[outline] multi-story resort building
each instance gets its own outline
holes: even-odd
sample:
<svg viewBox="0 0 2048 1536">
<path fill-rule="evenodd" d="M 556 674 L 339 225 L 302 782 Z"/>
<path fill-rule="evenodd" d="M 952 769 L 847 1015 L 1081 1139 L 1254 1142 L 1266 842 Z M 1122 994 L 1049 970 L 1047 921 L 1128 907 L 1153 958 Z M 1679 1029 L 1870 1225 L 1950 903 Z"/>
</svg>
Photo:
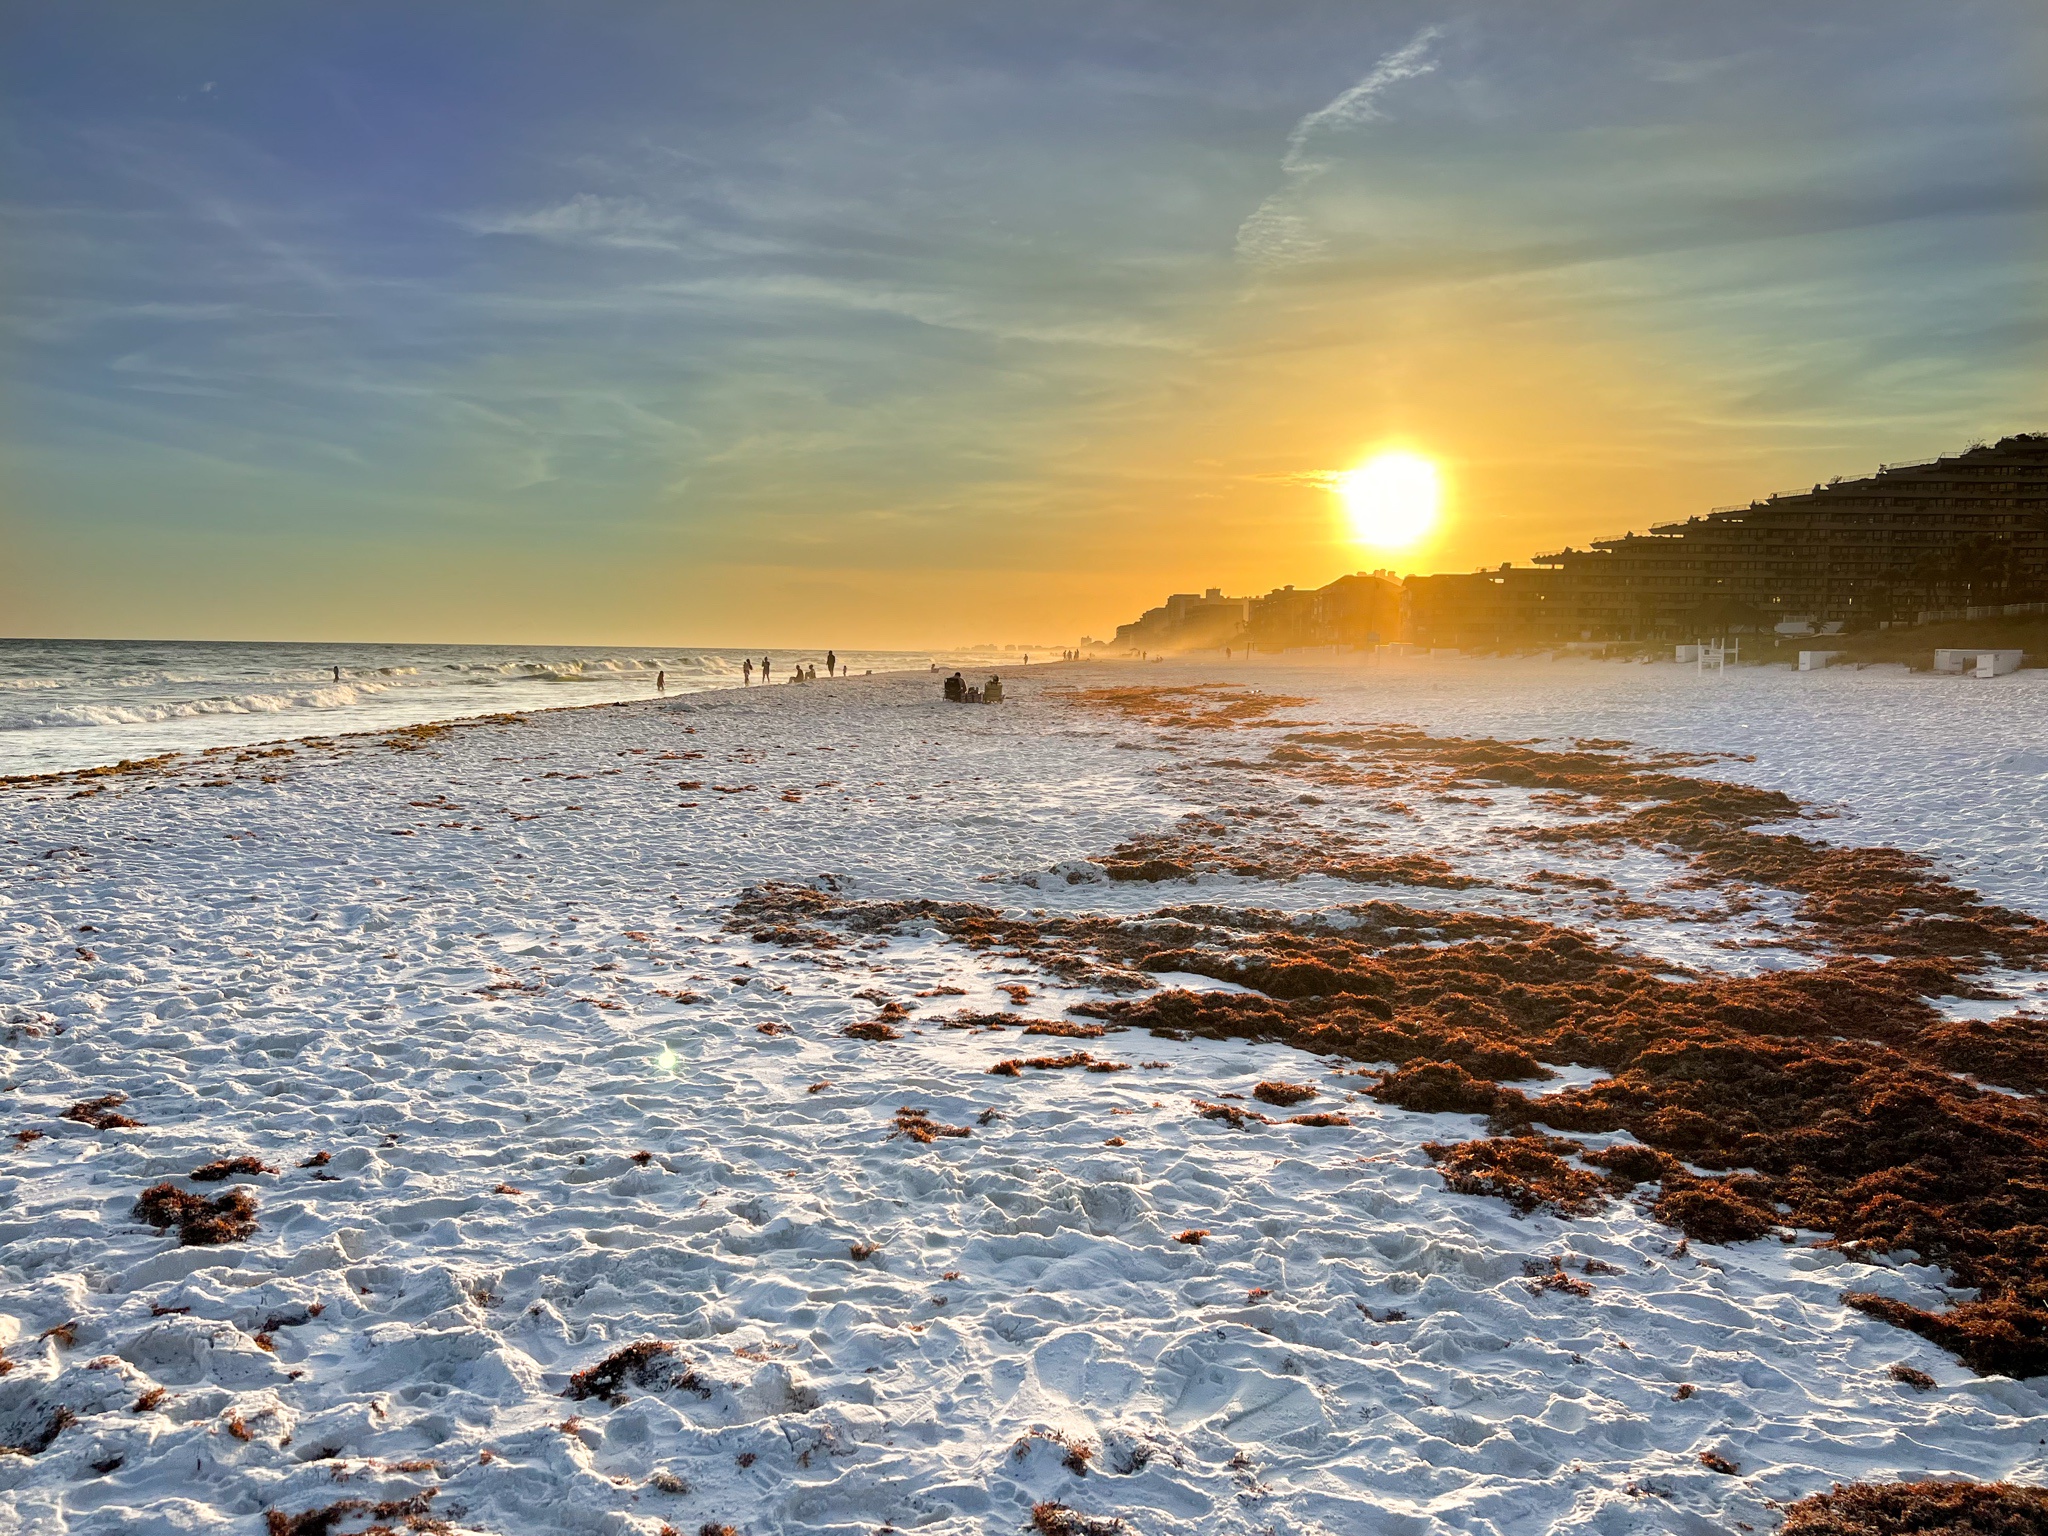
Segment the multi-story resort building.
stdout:
<svg viewBox="0 0 2048 1536">
<path fill-rule="evenodd" d="M 1884 466 L 1873 477 L 1833 482 L 1630 534 L 1536 557 L 1532 567 L 1409 578 L 1411 638 L 1438 646 L 1489 647 L 1591 640 L 1651 640 L 1803 623 L 1852 629 L 1912 619 L 1924 611 L 2036 601 L 2048 594 L 2048 434 L 2014 436 L 1934 460 Z"/>
</svg>

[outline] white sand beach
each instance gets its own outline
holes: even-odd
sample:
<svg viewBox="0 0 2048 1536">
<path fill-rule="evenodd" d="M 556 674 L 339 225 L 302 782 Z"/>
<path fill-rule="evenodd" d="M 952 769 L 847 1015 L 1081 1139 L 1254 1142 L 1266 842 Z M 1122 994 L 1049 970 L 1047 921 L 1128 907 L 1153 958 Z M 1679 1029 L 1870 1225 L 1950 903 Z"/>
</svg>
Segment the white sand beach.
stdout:
<svg viewBox="0 0 2048 1536">
<path fill-rule="evenodd" d="M 725 692 L 202 755 L 0 791 L 0 1134 L 0 1445 L 0 1532 L 241 1531 L 352 1499 L 350 1516 L 469 1533 L 1015 1533 L 1054 1500 L 1086 1531 L 1315 1535 L 1774 1530 L 1780 1504 L 1862 1478 L 2048 1479 L 2048 1380 L 1976 1375 L 1935 1344 L 1840 1304 L 1855 1289 L 1938 1309 L 1954 1300 L 1934 1265 L 1820 1248 L 1825 1231 L 1688 1247 L 1637 1196 L 1575 1219 L 1450 1190 L 1422 1145 L 1485 1135 L 1483 1116 L 1416 1113 L 1374 1101 L 1357 1062 L 1244 1039 L 1024 1038 L 1018 1026 L 1150 986 L 1233 989 L 1204 975 L 1103 978 L 1046 964 L 1029 946 L 963 944 L 944 922 L 776 931 L 733 912 L 746 891 L 785 881 L 852 902 L 978 903 L 1021 919 L 1144 915 L 1190 902 L 1352 923 L 1362 903 L 1539 918 L 1696 972 L 1808 967 L 1789 896 L 1723 903 L 1656 848 L 1561 850 L 1509 834 L 1570 816 L 1538 792 L 1495 784 L 1427 799 L 1275 772 L 1275 730 L 1189 733 L 1062 690 L 1219 682 L 1301 698 L 1272 717 L 1325 730 L 1399 722 L 1439 733 L 1738 755 L 1696 772 L 1782 790 L 1829 813 L 1802 836 L 1916 851 L 1996 902 L 2048 914 L 2048 685 L 2037 672 L 1981 683 L 1904 674 L 1419 660 L 1391 666 L 1053 666 L 1010 677 L 1001 708 L 946 706 L 926 674 Z M 1208 872 L 1167 883 L 1104 878 L 1113 848 L 1239 807 L 1293 841 L 1439 859 L 1476 884 L 1435 886 Z M 247 1190 L 256 1226 L 244 1241 L 191 1245 L 135 1216 L 138 1196 L 163 1181 L 197 1197 Z M 1338 1125 L 1205 1118 L 1266 1079 L 1305 1084 Z M 1940 1000 L 1959 1019 L 2048 1007 L 2048 976 L 1998 971 L 1997 998 Z M 674 1346 L 581 1398 L 571 1378 L 639 1340 Z M 1129 1070 L 989 1072 L 997 1061 L 1074 1048 Z M 905 1107 L 967 1134 L 894 1135 Z M 194 1168 L 238 1157 L 252 1170 L 194 1183 Z M 1600 1076 L 1570 1067 L 1532 1095 Z"/>
</svg>

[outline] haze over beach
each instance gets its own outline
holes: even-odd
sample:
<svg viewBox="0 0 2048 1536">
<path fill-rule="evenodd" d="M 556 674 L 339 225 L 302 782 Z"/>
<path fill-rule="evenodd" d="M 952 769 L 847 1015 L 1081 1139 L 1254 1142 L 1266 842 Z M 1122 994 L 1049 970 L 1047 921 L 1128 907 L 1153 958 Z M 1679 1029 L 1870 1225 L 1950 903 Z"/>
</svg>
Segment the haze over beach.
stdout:
<svg viewBox="0 0 2048 1536">
<path fill-rule="evenodd" d="M 10 16 L 0 102 L 0 1532 L 705 1536 L 1625 1536 L 2024 1536 L 2048 1532 L 2048 590 L 2043 13 L 2025 4 L 788 4 L 84 4 Z"/>
</svg>

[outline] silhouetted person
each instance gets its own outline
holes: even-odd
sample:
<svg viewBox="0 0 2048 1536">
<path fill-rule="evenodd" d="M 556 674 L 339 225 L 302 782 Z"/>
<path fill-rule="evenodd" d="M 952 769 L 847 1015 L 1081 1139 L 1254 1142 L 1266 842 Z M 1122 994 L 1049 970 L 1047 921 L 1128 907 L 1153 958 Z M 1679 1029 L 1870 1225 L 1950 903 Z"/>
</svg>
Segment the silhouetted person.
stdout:
<svg viewBox="0 0 2048 1536">
<path fill-rule="evenodd" d="M 764 656 L 761 665 L 761 670 L 764 686 L 769 682 L 771 671 L 771 658 Z"/>
<path fill-rule="evenodd" d="M 957 671 L 944 680 L 943 691 L 945 700 L 951 702 L 965 702 L 966 687 L 962 675 Z"/>
<path fill-rule="evenodd" d="M 835 674 L 837 666 L 836 652 L 828 649 L 827 662 L 828 679 Z"/>
<path fill-rule="evenodd" d="M 750 656 L 743 661 L 743 686 L 751 686 L 752 676 L 754 668 L 752 660 Z"/>
<path fill-rule="evenodd" d="M 657 692 L 661 694 L 665 694 L 665 670 L 658 670 L 656 684 L 657 682 Z"/>
<path fill-rule="evenodd" d="M 1003 699 L 1003 686 L 999 677 L 991 676 L 980 692 L 982 701 L 987 704 L 994 704 L 1001 703 Z"/>
</svg>

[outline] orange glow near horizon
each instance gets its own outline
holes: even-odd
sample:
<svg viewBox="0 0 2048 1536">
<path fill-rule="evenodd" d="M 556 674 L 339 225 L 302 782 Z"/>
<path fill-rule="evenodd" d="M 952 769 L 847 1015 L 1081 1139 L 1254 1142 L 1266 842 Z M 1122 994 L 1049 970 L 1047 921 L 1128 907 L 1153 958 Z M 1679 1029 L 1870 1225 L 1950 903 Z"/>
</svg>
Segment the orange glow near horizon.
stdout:
<svg viewBox="0 0 2048 1536">
<path fill-rule="evenodd" d="M 1344 504 L 1353 541 L 1362 547 L 1387 551 L 1407 550 L 1427 536 L 1435 527 L 1442 498 L 1440 473 L 1434 461 L 1408 450 L 1387 450 L 1332 478 L 1332 487 Z"/>
</svg>

